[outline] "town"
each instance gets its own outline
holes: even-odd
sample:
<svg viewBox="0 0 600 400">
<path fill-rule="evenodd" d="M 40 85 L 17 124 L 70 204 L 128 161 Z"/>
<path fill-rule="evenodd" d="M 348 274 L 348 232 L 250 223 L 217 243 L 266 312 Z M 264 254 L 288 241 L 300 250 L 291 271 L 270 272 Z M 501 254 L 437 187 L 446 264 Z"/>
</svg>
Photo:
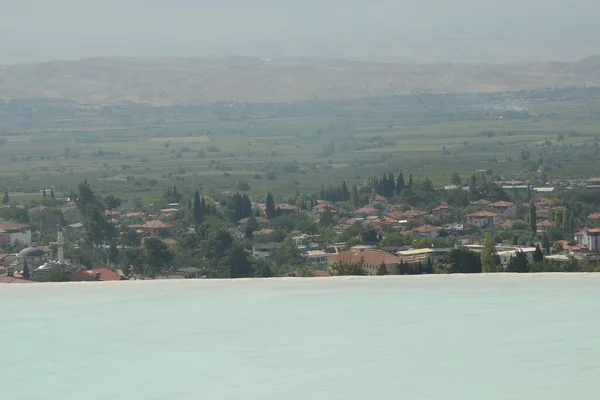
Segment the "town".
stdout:
<svg viewBox="0 0 600 400">
<path fill-rule="evenodd" d="M 478 170 L 468 177 L 453 174 L 451 184 L 436 189 L 429 179 L 390 173 L 370 178 L 362 185 L 347 186 L 345 181 L 310 195 L 298 193 L 278 202 L 270 192 L 262 199 L 252 199 L 246 194 L 225 192 L 219 199 L 183 192 L 173 185 L 149 207 L 132 207 L 117 197 L 96 195 L 87 180 L 66 196 L 57 196 L 52 188 L 44 188 L 38 198 L 17 201 L 5 190 L 0 211 L 0 283 L 83 281 L 113 281 L 135 279 L 247 278 L 252 277 L 323 277 L 345 275 L 403 275 L 502 272 L 600 272 L 600 229 L 599 178 L 557 181 L 541 186 L 494 176 L 492 170 Z"/>
</svg>

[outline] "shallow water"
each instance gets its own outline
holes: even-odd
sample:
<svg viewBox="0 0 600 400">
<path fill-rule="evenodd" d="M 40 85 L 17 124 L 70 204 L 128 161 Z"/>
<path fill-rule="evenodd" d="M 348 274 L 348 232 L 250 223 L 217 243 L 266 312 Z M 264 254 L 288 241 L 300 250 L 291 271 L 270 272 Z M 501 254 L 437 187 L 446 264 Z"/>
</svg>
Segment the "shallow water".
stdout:
<svg viewBox="0 0 600 400">
<path fill-rule="evenodd" d="M 492 400 L 501 399 L 600 399 L 600 276 L 588 275 L 473 276 L 263 280 L 95 283 L 0 285 L 0 377 L 0 400 L 199 399 L 303 399 L 462 399 Z"/>
</svg>

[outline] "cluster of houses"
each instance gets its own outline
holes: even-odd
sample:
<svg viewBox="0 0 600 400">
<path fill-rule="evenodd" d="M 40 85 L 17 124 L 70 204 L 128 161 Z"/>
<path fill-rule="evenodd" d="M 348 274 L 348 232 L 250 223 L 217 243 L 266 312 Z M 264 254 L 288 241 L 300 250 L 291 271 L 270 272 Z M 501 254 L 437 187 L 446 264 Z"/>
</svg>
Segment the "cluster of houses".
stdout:
<svg viewBox="0 0 600 400">
<path fill-rule="evenodd" d="M 473 233 L 491 227 L 498 229 L 513 229 L 518 226 L 530 229 L 526 221 L 518 219 L 518 204 L 510 201 L 491 202 L 485 199 L 471 202 L 466 215 L 450 205 L 443 203 L 427 211 L 393 205 L 385 196 L 373 195 L 368 205 L 349 212 L 342 212 L 339 206 L 329 201 L 317 200 L 311 210 L 303 211 L 293 204 L 276 204 L 277 213 L 292 216 L 307 212 L 317 224 L 326 213 L 335 216 L 334 233 L 341 234 L 357 224 L 375 229 L 380 238 L 393 233 L 401 234 L 411 239 L 403 242 L 408 243 L 415 239 L 425 238 L 432 240 L 449 235 L 459 238 L 455 245 L 478 251 L 481 247 L 481 238 L 473 238 Z M 388 274 L 402 274 L 431 263 L 436 264 L 449 252 L 451 248 L 414 248 L 410 246 L 399 246 L 382 249 L 368 243 L 347 248 L 346 243 L 327 243 L 321 235 L 302 232 L 292 232 L 290 236 L 309 265 L 319 272 L 319 276 L 326 276 L 329 266 L 341 260 L 349 262 L 362 262 L 368 275 L 375 275 L 384 264 Z M 71 280 L 84 281 L 88 280 L 105 281 L 123 279 L 123 274 L 106 269 L 87 269 L 62 259 L 62 236 L 53 244 L 55 250 L 58 243 L 61 254 L 54 254 L 53 247 L 34 246 L 35 236 L 30 225 L 17 222 L 0 220 L 0 245 L 13 246 L 17 245 L 26 246 L 21 252 L 10 254 L 0 254 L 0 279 L 18 279 L 26 264 L 35 278 L 58 266 L 70 274 Z M 178 212 L 179 204 L 172 204 L 155 215 L 139 212 L 122 212 L 108 209 L 104 215 L 118 226 L 127 227 L 141 237 L 161 237 L 167 248 L 174 249 L 178 242 L 172 233 L 173 225 L 169 222 Z M 556 241 L 555 248 L 560 250 L 560 254 L 546 255 L 558 261 L 566 260 L 573 255 L 590 258 L 589 253 L 600 253 L 600 212 L 589 214 L 589 225 L 575 233 L 573 241 Z M 267 259 L 280 247 L 280 241 L 259 240 L 263 237 L 268 238 L 276 232 L 266 214 L 266 204 L 253 204 L 255 216 L 238 221 L 239 233 L 252 219 L 259 227 L 251 234 L 258 239 L 251 249 L 251 256 L 257 259 Z M 542 197 L 535 202 L 538 233 L 554 228 L 554 218 L 561 207 L 553 204 L 552 200 L 543 196 L 554 191 L 549 188 L 532 188 Z M 536 247 L 498 245 L 497 250 L 502 264 L 506 265 L 516 252 L 522 252 L 531 258 Z M 522 186 L 529 188 L 525 182 L 506 181 L 500 183 L 504 189 L 520 190 Z M 84 225 L 77 223 L 64 228 L 75 237 L 80 237 Z M 169 277 L 198 277 L 198 269 L 172 273 Z M 594 178 L 584 182 L 587 188 L 600 188 L 600 178 Z M 72 202 L 65 207 L 76 207 Z"/>
</svg>

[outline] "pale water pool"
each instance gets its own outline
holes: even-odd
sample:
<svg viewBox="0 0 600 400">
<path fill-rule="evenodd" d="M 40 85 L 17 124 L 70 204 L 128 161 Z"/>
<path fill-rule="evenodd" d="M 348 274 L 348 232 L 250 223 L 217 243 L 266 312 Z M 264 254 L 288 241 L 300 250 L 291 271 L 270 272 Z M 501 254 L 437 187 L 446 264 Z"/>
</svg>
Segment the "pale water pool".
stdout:
<svg viewBox="0 0 600 400">
<path fill-rule="evenodd" d="M 332 279 L 327 278 L 271 280 L 149 282 L 0 285 L 0 400 L 41 399 L 45 400 L 258 399 L 262 400 L 387 399 L 471 399 L 482 400 L 511 399 L 600 399 L 600 276 L 588 275 L 469 276 Z"/>
</svg>

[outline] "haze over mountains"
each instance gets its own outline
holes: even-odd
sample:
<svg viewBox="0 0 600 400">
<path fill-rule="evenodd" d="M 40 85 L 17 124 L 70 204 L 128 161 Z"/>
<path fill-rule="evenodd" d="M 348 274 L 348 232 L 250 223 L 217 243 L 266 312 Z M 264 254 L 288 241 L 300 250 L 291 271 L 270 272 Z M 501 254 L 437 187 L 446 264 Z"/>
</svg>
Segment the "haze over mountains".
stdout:
<svg viewBox="0 0 600 400">
<path fill-rule="evenodd" d="M 0 97 L 41 96 L 64 96 L 82 101 L 117 101 L 127 99 L 152 102 L 193 101 L 211 101 L 217 99 L 260 100 L 316 97 L 368 95 L 410 90 L 485 90 L 525 88 L 553 85 L 595 83 L 594 71 L 580 72 L 597 64 L 597 60 L 589 59 L 573 64 L 541 64 L 536 61 L 572 62 L 600 52 L 596 17 L 600 9 L 600 3 L 594 0 L 453 0 L 349 0 L 342 2 L 334 0 L 220 0 L 175 0 L 168 2 L 157 0 L 105 0 L 100 2 L 84 0 L 26 1 L 0 0 L 0 65 L 13 67 L 0 67 Z M 264 63 L 232 69 L 229 61 L 214 61 L 231 56 L 254 57 L 273 60 L 268 65 Z M 36 65 L 19 64 L 93 58 L 75 62 L 53 62 Z M 506 64 L 498 67 L 472 65 L 483 63 Z M 126 57 L 128 61 L 109 57 Z"/>
</svg>

